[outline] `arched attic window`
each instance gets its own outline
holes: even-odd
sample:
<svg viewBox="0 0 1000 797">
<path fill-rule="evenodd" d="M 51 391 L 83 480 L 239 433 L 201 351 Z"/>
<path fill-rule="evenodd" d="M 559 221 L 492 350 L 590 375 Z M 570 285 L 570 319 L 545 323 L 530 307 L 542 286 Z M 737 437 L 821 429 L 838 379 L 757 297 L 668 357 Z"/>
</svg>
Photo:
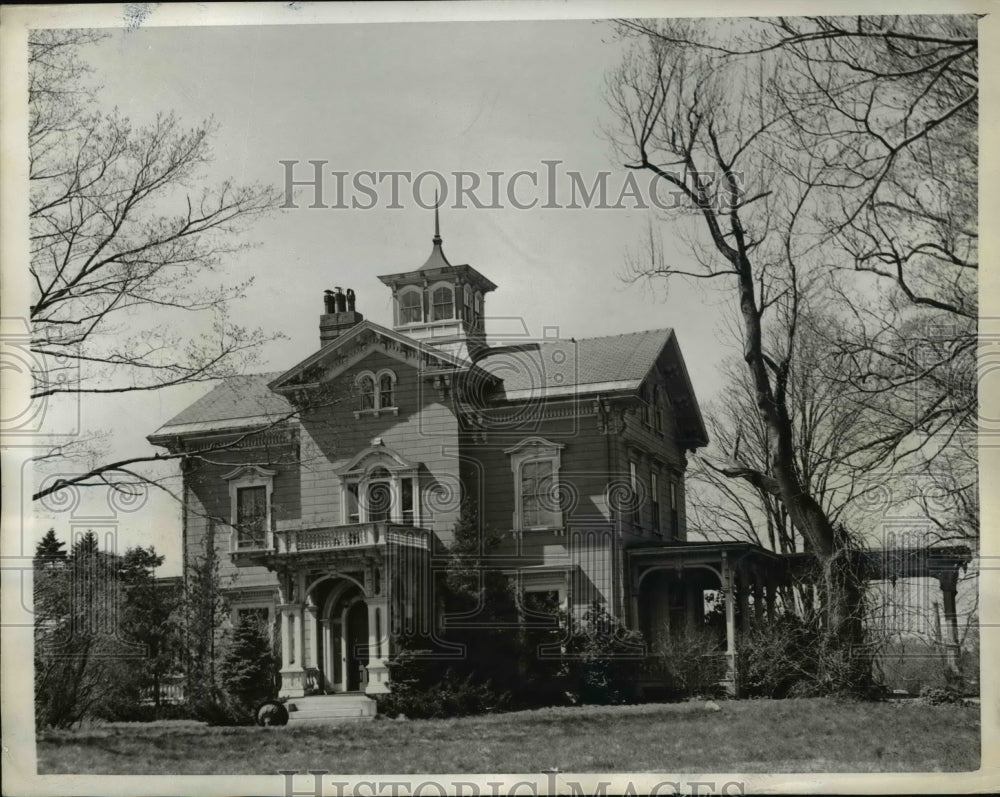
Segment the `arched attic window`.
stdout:
<svg viewBox="0 0 1000 797">
<path fill-rule="evenodd" d="M 443 286 L 434 290 L 432 296 L 432 319 L 436 321 L 449 319 L 453 317 L 454 310 L 453 303 L 453 292 L 451 288 Z"/>
<path fill-rule="evenodd" d="M 393 373 L 389 371 L 381 372 L 378 378 L 379 398 L 379 408 L 389 408 L 395 406 L 395 397 L 394 393 L 395 387 L 395 379 Z"/>
<path fill-rule="evenodd" d="M 363 374 L 358 377 L 357 384 L 359 396 L 359 406 L 361 410 L 370 410 L 375 408 L 375 381 L 374 377 L 368 374 Z"/>
<path fill-rule="evenodd" d="M 380 370 L 377 374 L 367 370 L 359 373 L 356 378 L 355 384 L 359 400 L 358 408 L 354 412 L 354 417 L 359 418 L 365 415 L 372 415 L 377 416 L 383 412 L 394 415 L 398 415 L 397 398 L 395 391 L 397 379 L 396 375 L 390 368 Z"/>
</svg>

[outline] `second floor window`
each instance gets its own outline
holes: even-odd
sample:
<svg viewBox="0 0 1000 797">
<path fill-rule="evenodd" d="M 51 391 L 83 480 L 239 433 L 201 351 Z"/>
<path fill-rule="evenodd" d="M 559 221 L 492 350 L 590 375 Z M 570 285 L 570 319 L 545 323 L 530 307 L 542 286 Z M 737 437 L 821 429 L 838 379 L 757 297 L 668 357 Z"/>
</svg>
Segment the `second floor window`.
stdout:
<svg viewBox="0 0 1000 797">
<path fill-rule="evenodd" d="M 553 461 L 545 460 L 524 463 L 521 470 L 522 523 L 525 528 L 554 526 L 558 524 L 556 498 L 553 494 Z"/>
<path fill-rule="evenodd" d="M 250 548 L 264 547 L 267 518 L 267 490 L 265 486 L 239 487 L 236 492 L 237 502 L 236 518 L 238 546 Z"/>
</svg>

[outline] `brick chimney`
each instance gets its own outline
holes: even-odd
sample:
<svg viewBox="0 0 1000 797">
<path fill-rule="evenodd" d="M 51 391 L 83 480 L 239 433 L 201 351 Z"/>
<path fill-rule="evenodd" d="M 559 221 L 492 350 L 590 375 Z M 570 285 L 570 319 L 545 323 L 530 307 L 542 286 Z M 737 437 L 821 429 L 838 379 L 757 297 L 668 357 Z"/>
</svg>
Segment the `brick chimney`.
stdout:
<svg viewBox="0 0 1000 797">
<path fill-rule="evenodd" d="M 356 298 L 354 291 L 348 287 L 346 294 L 339 286 L 332 290 L 325 290 L 324 295 L 324 307 L 325 311 L 320 320 L 320 337 L 321 347 L 334 340 L 363 320 L 363 315 L 355 310 Z"/>
</svg>

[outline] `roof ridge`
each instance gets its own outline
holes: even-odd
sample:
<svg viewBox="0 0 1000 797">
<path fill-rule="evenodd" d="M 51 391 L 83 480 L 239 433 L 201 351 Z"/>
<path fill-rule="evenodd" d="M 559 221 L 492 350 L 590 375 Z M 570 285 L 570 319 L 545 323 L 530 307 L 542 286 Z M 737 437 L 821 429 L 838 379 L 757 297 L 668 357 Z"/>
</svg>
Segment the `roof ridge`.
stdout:
<svg viewBox="0 0 1000 797">
<path fill-rule="evenodd" d="M 662 327 L 653 329 L 603 335 L 585 337 L 561 338 L 551 339 L 554 340 L 574 340 L 578 342 L 585 340 L 605 340 L 615 338 L 619 338 L 628 336 L 641 335 L 660 332 L 670 332 L 674 329 L 671 327 Z"/>
</svg>

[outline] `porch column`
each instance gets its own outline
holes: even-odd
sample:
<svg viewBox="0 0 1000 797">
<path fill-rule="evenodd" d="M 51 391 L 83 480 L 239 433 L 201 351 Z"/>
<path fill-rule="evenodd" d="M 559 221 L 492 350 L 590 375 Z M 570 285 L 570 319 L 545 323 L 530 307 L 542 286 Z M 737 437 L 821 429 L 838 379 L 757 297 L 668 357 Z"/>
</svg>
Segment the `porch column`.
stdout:
<svg viewBox="0 0 1000 797">
<path fill-rule="evenodd" d="M 318 652 L 319 644 L 317 629 L 317 607 L 311 602 L 304 607 L 304 617 L 305 621 L 303 639 L 308 638 L 309 644 L 309 648 L 303 663 L 305 668 L 318 668 L 319 660 Z"/>
<path fill-rule="evenodd" d="M 335 671 L 333 659 L 332 638 L 330 627 L 330 623 L 328 618 L 323 618 L 319 621 L 320 625 L 320 644 L 322 645 L 323 659 L 322 687 L 324 692 L 332 691 L 334 684 Z"/>
<path fill-rule="evenodd" d="M 746 632 L 749 627 L 748 581 L 747 572 L 743 567 L 738 567 L 738 582 L 736 598 L 738 602 L 739 623 L 741 632 Z"/>
<path fill-rule="evenodd" d="M 759 627 L 762 623 L 764 614 L 763 585 L 758 570 L 754 567 L 753 574 L 753 582 L 754 616 L 755 624 Z"/>
<path fill-rule="evenodd" d="M 687 583 L 685 587 L 686 617 L 689 631 L 699 628 L 701 624 L 703 605 L 703 593 L 700 585 L 696 583 Z"/>
<path fill-rule="evenodd" d="M 282 684 L 279 697 L 303 697 L 306 691 L 305 682 L 303 636 L 303 605 L 299 603 L 281 605 L 279 609 L 281 613 L 282 665 L 281 676 Z"/>
<path fill-rule="evenodd" d="M 735 697 L 737 693 L 737 674 L 735 626 L 734 577 L 728 558 L 723 551 L 721 566 L 721 590 L 724 596 L 726 624 L 726 673 L 724 684 L 727 693 Z"/>
<path fill-rule="evenodd" d="M 956 679 L 960 677 L 959 656 L 960 652 L 956 603 L 958 570 L 951 570 L 937 574 L 943 598 L 943 610 L 946 627 L 943 640 L 946 654 L 946 663 L 949 676 Z"/>
<path fill-rule="evenodd" d="M 775 620 L 775 602 L 776 582 L 772 574 L 769 571 L 766 581 L 766 587 L 767 593 L 766 602 L 767 618 L 769 623 L 773 624 Z"/>
<path fill-rule="evenodd" d="M 387 611 L 388 602 L 385 597 L 367 599 L 369 640 L 368 647 L 368 661 L 366 667 L 368 675 L 368 683 L 365 690 L 366 694 L 383 694 L 388 692 L 388 670 L 384 662 L 388 658 Z"/>
</svg>

